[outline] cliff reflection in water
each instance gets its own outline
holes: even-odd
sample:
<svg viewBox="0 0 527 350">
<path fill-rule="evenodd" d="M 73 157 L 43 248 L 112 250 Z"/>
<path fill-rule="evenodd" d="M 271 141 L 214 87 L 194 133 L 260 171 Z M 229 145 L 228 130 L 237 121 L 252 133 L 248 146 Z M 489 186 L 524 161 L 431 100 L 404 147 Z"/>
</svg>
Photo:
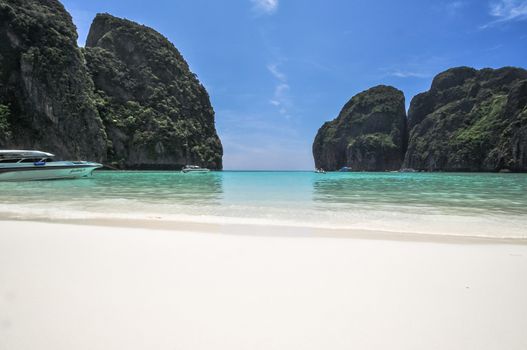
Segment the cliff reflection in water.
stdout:
<svg viewBox="0 0 527 350">
<path fill-rule="evenodd" d="M 223 195 L 223 179 L 220 173 L 192 174 L 186 174 L 171 172 L 131 172 L 127 174 L 127 181 L 122 181 L 122 177 L 118 176 L 118 174 L 101 177 L 96 181 L 101 184 L 101 189 L 110 188 L 118 197 L 122 198 L 140 200 L 145 203 L 161 204 L 198 205 L 204 204 L 209 205 L 219 205 Z"/>
<path fill-rule="evenodd" d="M 0 183 L 0 189 L 3 193 L 2 203 L 30 204 L 39 202 L 84 203 L 84 205 L 94 204 L 107 200 L 120 200 L 124 203 L 131 202 L 149 204 L 165 204 L 194 205 L 202 203 L 209 205 L 219 205 L 223 195 L 223 188 L 222 177 L 220 173 L 194 174 L 184 174 L 177 172 L 129 172 L 99 171 L 91 178 L 68 181 L 46 181 L 11 183 Z"/>
<path fill-rule="evenodd" d="M 407 177 L 403 174 L 367 173 L 329 173 L 325 175 L 321 175 L 315 180 L 313 185 L 314 191 L 314 200 L 318 202 L 341 204 L 362 204 L 366 205 L 383 203 L 390 204 L 397 204 L 403 202 L 407 204 L 422 201 L 421 193 L 425 184 L 415 180 L 409 181 Z"/>
<path fill-rule="evenodd" d="M 398 211 L 421 212 L 425 211 L 462 213 L 487 211 L 494 214 L 501 213 L 512 213 L 525 214 L 525 208 L 521 205 L 527 198 L 525 194 L 525 178 L 515 174 L 508 176 L 501 174 L 436 173 L 329 173 L 324 175 L 320 175 L 313 181 L 313 199 L 320 206 L 334 206 L 365 209 L 392 208 Z"/>
</svg>

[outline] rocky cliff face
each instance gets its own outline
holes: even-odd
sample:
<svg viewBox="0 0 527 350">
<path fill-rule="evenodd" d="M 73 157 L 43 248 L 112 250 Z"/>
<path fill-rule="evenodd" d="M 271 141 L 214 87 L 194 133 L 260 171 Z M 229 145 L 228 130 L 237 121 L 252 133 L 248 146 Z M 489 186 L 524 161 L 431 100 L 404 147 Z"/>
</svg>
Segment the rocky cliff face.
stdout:
<svg viewBox="0 0 527 350">
<path fill-rule="evenodd" d="M 97 98 L 97 106 L 112 145 L 109 159 L 119 166 L 127 168 L 152 169 L 161 168 L 179 168 L 186 164 L 195 164 L 217 169 L 222 168 L 222 145 L 216 133 L 214 122 L 214 113 L 207 93 L 176 48 L 162 35 L 150 28 L 106 14 L 99 14 L 93 21 L 86 44 L 85 53 L 87 64 L 95 85 Z"/>
<path fill-rule="evenodd" d="M 345 105 L 337 118 L 330 122 L 326 122 L 318 131 L 313 146 L 313 153 L 316 167 L 328 170 L 336 170 L 344 166 L 350 167 L 354 170 L 366 171 L 397 170 L 401 167 L 406 146 L 406 123 L 405 100 L 402 92 L 392 87 L 386 86 L 377 86 L 355 96 Z"/>
<path fill-rule="evenodd" d="M 441 73 L 434 78 L 430 90 L 413 98 L 409 109 L 407 127 L 404 121 L 404 98 L 398 90 L 386 87 L 373 88 L 356 96 L 345 106 L 337 119 L 324 124 L 317 134 L 313 147 L 316 166 L 332 170 L 349 165 L 355 170 L 394 170 L 402 166 L 396 155 L 404 154 L 403 167 L 426 171 L 527 171 L 527 70 L 510 67 L 478 70 L 466 67 L 457 67 Z"/>
<path fill-rule="evenodd" d="M 107 148 L 106 135 L 92 96 L 93 86 L 84 64 L 82 55 L 76 44 L 77 35 L 70 16 L 57 0 L 0 0 L 0 148 L 33 148 L 52 152 L 63 158 L 76 159 L 82 158 L 101 161 L 105 159 Z"/>
<path fill-rule="evenodd" d="M 217 169 L 222 168 L 222 147 L 214 127 L 214 113 L 207 93 L 175 47 L 163 36 L 149 28 L 107 15 L 98 15 L 93 22 L 84 53 L 76 45 L 77 36 L 71 17 L 57 0 L 0 0 L 0 148 L 32 148 L 52 152 L 62 158 L 110 161 L 123 168 L 174 169 L 190 163 Z"/>
<path fill-rule="evenodd" d="M 527 71 L 519 68 L 486 69 L 480 70 L 464 67 L 459 67 L 448 70 L 436 76 L 429 91 L 418 95 L 412 99 L 408 115 L 409 131 L 409 143 L 403 167 L 432 171 L 436 170 L 453 171 L 497 171 L 503 169 L 514 171 L 527 171 Z"/>
</svg>

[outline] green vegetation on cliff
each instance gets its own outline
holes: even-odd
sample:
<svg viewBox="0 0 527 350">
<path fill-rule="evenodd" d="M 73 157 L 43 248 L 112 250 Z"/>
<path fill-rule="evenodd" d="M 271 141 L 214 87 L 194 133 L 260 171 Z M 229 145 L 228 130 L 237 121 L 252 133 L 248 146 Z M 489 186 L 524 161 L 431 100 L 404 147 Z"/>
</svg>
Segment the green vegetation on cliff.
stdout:
<svg viewBox="0 0 527 350">
<path fill-rule="evenodd" d="M 395 170 L 400 168 L 404 155 L 406 144 L 406 117 L 403 92 L 388 86 L 377 86 L 354 96 L 344 107 L 336 119 L 323 125 L 318 132 L 313 145 L 313 151 L 316 167 L 328 170 L 335 170 L 347 165 L 355 170 L 375 171 L 382 170 Z"/>
<path fill-rule="evenodd" d="M 527 82 L 527 71 L 518 68 L 486 69 L 480 70 L 464 67 L 451 69 L 438 75 L 434 80 L 430 91 L 420 94 L 412 100 L 409 112 L 409 120 L 410 130 L 409 143 L 404 166 L 422 170 L 467 171 L 494 171 L 505 169 L 516 171 L 527 171 L 527 134 L 525 130 L 525 119 L 527 96 L 525 89 Z"/>
<path fill-rule="evenodd" d="M 57 0 L 0 0 L 0 105 L 9 106 L 9 113 L 3 108 L 1 125 L 4 135 L 0 135 L 0 148 L 39 148 L 55 153 L 61 157 L 103 160 L 106 155 L 106 137 L 103 126 L 93 102 L 93 85 L 84 65 L 83 58 L 76 44 L 77 36 L 71 17 Z"/>
<path fill-rule="evenodd" d="M 1 104 L 0 105 L 0 140 L 7 140 L 11 138 L 10 125 L 9 118 L 10 120 L 10 110 L 8 106 Z"/>
<path fill-rule="evenodd" d="M 93 22 L 85 50 L 78 49 L 76 31 L 70 16 L 58 0 L 0 0 L 0 148 L 34 148 L 56 153 L 60 158 L 86 159 L 111 162 L 123 168 L 177 169 L 188 163 L 222 169 L 222 147 L 214 126 L 214 113 L 207 93 L 176 48 L 163 36 L 150 28 L 108 15 L 98 15 Z"/>
<path fill-rule="evenodd" d="M 163 36 L 150 28 L 105 14 L 98 14 L 91 27 L 85 50 L 86 61 L 96 87 L 97 107 L 106 127 L 107 132 L 112 144 L 109 159 L 119 166 L 137 168 L 179 167 L 190 163 L 217 169 L 222 168 L 222 147 L 214 126 L 214 113 L 207 93 L 176 48 Z"/>
<path fill-rule="evenodd" d="M 344 107 L 338 118 L 331 122 L 326 122 L 317 133 L 313 147 L 315 166 L 333 170 L 347 165 L 356 170 L 396 170 L 402 165 L 397 160 L 397 154 L 404 154 L 403 167 L 426 171 L 497 171 L 502 170 L 527 171 L 527 71 L 519 68 L 484 69 L 480 70 L 466 67 L 457 67 L 436 75 L 429 91 L 417 95 L 412 99 L 406 125 L 402 120 L 404 113 L 404 97 L 393 88 L 373 88 L 354 97 Z"/>
</svg>

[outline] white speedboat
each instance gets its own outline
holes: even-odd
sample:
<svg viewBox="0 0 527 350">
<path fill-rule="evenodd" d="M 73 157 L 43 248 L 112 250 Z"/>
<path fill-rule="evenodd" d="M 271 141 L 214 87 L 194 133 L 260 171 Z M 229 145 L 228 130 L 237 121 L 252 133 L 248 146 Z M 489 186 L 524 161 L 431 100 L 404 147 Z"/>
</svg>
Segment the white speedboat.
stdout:
<svg viewBox="0 0 527 350">
<path fill-rule="evenodd" d="M 19 181 L 40 180 L 63 179 L 70 179 L 90 176 L 95 169 L 102 167 L 102 164 L 84 161 L 53 161 L 54 155 L 46 152 L 27 150 L 0 150 L 0 181 Z"/>
<path fill-rule="evenodd" d="M 204 168 L 194 165 L 186 165 L 182 170 L 183 173 L 206 173 L 210 172 L 210 170 L 206 168 Z"/>
</svg>

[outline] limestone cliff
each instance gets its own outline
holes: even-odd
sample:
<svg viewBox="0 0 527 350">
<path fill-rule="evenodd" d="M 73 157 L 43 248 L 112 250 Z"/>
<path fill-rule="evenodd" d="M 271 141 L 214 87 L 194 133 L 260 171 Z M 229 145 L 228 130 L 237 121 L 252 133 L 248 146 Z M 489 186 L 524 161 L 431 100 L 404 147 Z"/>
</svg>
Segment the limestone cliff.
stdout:
<svg viewBox="0 0 527 350">
<path fill-rule="evenodd" d="M 336 170 L 344 166 L 350 167 L 354 170 L 363 171 L 397 170 L 401 167 L 406 146 L 406 123 L 405 100 L 402 92 L 390 86 L 378 86 L 357 94 L 345 105 L 336 119 L 325 123 L 318 131 L 313 146 L 313 153 L 316 167 L 328 170 Z"/>
<path fill-rule="evenodd" d="M 57 0 L 0 0 L 0 148 L 34 148 L 56 153 L 59 157 L 75 159 L 82 158 L 100 161 L 105 160 L 107 148 L 106 135 L 93 100 L 93 86 L 83 61 L 83 57 L 76 43 L 77 35 L 71 17 Z"/>
<path fill-rule="evenodd" d="M 98 109 L 106 128 L 111 144 L 109 159 L 117 165 L 126 168 L 150 169 L 167 168 L 179 168 L 186 164 L 195 164 L 216 169 L 222 169 L 222 146 L 215 129 L 214 113 L 207 92 L 173 44 L 155 30 L 128 20 L 117 18 L 107 14 L 98 14 L 92 23 L 86 44 L 85 53 L 87 64 L 95 85 Z"/>
<path fill-rule="evenodd" d="M 484 69 L 476 70 L 465 66 L 448 70 L 436 76 L 429 91 L 418 95 L 412 99 L 408 115 L 409 129 L 409 143 L 404 165 L 406 167 L 430 171 L 495 171 L 506 169 L 513 171 L 527 171 L 527 71 L 519 68 Z"/>
</svg>

